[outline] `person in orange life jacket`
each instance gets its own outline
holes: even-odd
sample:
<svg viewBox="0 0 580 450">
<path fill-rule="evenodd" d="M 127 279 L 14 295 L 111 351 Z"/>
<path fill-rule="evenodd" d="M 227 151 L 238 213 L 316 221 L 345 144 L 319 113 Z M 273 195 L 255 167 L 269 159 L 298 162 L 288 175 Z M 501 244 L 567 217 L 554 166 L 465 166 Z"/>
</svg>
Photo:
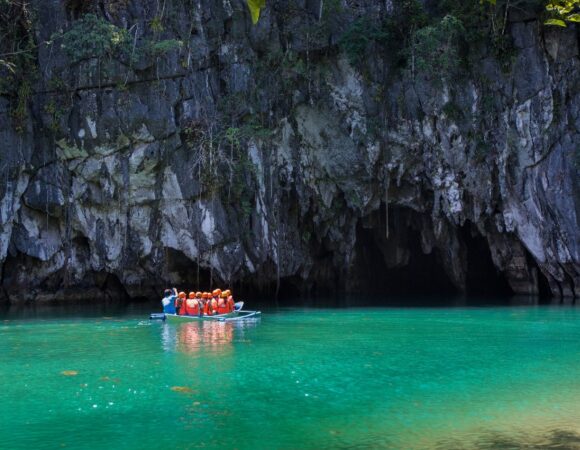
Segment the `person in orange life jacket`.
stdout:
<svg viewBox="0 0 580 450">
<path fill-rule="evenodd" d="M 188 298 L 185 302 L 185 313 L 186 315 L 195 316 L 199 315 L 200 310 L 200 306 L 195 296 L 195 292 L 190 292 Z"/>
<path fill-rule="evenodd" d="M 187 294 L 184 292 L 180 292 L 179 299 L 180 303 L 179 308 L 179 315 L 184 316 L 188 315 L 187 308 Z"/>
<path fill-rule="evenodd" d="M 166 314 L 175 314 L 175 302 L 177 298 L 178 294 L 176 288 L 171 289 L 166 289 L 164 292 L 164 297 L 162 300 L 163 312 Z"/>
<path fill-rule="evenodd" d="M 233 312 L 235 309 L 235 303 L 232 295 L 230 290 L 229 289 L 225 291 L 226 295 L 226 301 L 229 312 Z"/>
<path fill-rule="evenodd" d="M 182 298 L 182 302 L 180 308 L 180 315 L 188 315 L 188 307 L 187 302 L 188 298 L 186 293 L 185 297 Z"/>
<path fill-rule="evenodd" d="M 203 311 L 204 315 L 211 315 L 209 308 L 210 304 L 209 303 L 209 293 L 205 292 L 202 294 L 203 304 Z"/>
<path fill-rule="evenodd" d="M 202 292 L 199 292 L 199 291 L 195 293 L 195 296 L 199 306 L 199 311 L 198 315 L 200 315 L 200 316 L 204 314 L 204 302 L 202 298 Z"/>
<path fill-rule="evenodd" d="M 175 304 L 176 314 L 181 315 L 185 314 L 181 312 L 184 303 L 186 298 L 186 295 L 184 291 L 180 292 L 179 293 Z"/>
<path fill-rule="evenodd" d="M 221 293 L 221 289 L 215 289 L 212 293 L 212 297 L 210 300 L 210 307 L 212 314 L 213 315 L 218 314 L 218 300 Z"/>
<path fill-rule="evenodd" d="M 212 295 L 209 291 L 207 294 L 206 303 L 206 314 L 210 316 L 214 314 L 214 312 L 212 302 Z"/>
<path fill-rule="evenodd" d="M 221 293 L 218 300 L 218 314 L 225 314 L 229 313 L 229 311 L 227 305 L 227 301 L 226 294 L 225 292 L 221 292 Z"/>
<path fill-rule="evenodd" d="M 212 293 L 208 292 L 207 305 L 208 315 L 213 315 L 217 314 L 217 312 L 214 304 L 214 300 L 212 296 Z"/>
<path fill-rule="evenodd" d="M 213 302 L 212 294 L 213 293 L 209 292 L 207 294 L 207 305 L 208 315 L 212 315 L 216 314 L 216 313 Z"/>
</svg>

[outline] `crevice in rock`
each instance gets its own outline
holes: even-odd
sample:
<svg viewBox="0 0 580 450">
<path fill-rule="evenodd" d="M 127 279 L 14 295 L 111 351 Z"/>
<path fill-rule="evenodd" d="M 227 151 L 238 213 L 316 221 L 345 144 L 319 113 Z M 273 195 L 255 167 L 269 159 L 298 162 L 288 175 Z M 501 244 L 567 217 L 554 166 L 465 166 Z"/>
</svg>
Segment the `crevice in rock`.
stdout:
<svg viewBox="0 0 580 450">
<path fill-rule="evenodd" d="M 560 263 L 559 265 L 561 269 L 563 274 L 567 292 L 565 296 L 568 302 L 575 303 L 577 298 L 576 291 L 576 287 L 573 278 L 567 270 L 564 264 Z"/>
<path fill-rule="evenodd" d="M 549 282 L 547 278 L 541 270 L 537 266 L 533 261 L 533 268 L 536 272 L 538 281 L 538 288 L 539 304 L 547 304 L 553 298 L 553 294 L 550 288 Z"/>
</svg>

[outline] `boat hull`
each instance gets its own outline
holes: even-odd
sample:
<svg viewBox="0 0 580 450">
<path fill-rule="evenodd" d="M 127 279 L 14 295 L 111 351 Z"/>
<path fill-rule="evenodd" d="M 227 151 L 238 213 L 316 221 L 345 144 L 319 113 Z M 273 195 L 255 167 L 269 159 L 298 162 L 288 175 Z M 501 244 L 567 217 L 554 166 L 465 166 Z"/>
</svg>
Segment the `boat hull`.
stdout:
<svg viewBox="0 0 580 450">
<path fill-rule="evenodd" d="M 221 318 L 235 317 L 236 313 L 233 313 L 210 316 L 203 315 L 201 316 L 175 315 L 176 314 L 165 314 L 165 320 L 169 322 L 195 321 L 215 321 Z"/>
<path fill-rule="evenodd" d="M 168 322 L 176 323 L 194 321 L 211 321 L 224 322 L 237 321 L 249 319 L 258 319 L 261 315 L 261 311 L 244 311 L 240 310 L 231 313 L 219 315 L 209 316 L 201 315 L 203 316 L 174 315 L 176 314 L 156 314 L 155 317 L 151 316 L 150 319 L 164 320 Z"/>
</svg>

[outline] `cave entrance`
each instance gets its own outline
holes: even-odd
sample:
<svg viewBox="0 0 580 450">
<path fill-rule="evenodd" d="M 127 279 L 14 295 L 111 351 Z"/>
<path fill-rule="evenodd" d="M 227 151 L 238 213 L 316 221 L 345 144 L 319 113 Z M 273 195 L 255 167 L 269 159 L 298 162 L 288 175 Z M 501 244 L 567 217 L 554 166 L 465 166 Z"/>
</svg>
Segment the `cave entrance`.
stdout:
<svg viewBox="0 0 580 450">
<path fill-rule="evenodd" d="M 505 277 L 495 266 L 492 260 L 491 254 L 487 240 L 478 232 L 472 224 L 468 223 L 459 230 L 460 238 L 467 254 L 466 293 L 469 297 L 484 299 L 489 302 L 503 304 L 507 303 L 507 298 L 513 296 L 513 291 L 510 286 Z"/>
<path fill-rule="evenodd" d="M 165 248 L 165 263 L 161 277 L 164 288 L 175 285 L 178 290 L 192 289 L 204 291 L 207 291 L 221 285 L 220 280 L 216 278 L 217 274 L 208 269 L 199 267 L 180 251 L 169 248 Z"/>
<path fill-rule="evenodd" d="M 527 255 L 528 259 L 531 263 L 536 271 L 538 279 L 538 290 L 539 304 L 554 304 L 554 298 L 547 278 L 539 268 L 531 255 L 528 253 Z M 578 302 L 577 298 L 575 301 Z"/>
<path fill-rule="evenodd" d="M 252 308 L 257 307 L 286 306 L 295 306 L 297 303 L 304 304 L 308 303 L 308 293 L 303 290 L 305 283 L 299 276 L 281 277 L 279 281 L 265 282 L 251 278 L 245 281 L 240 281 L 233 284 L 232 288 L 235 294 L 236 298 L 251 300 Z"/>
<path fill-rule="evenodd" d="M 420 233 L 413 225 L 421 222 L 419 213 L 403 208 L 392 208 L 389 223 L 389 238 L 386 237 L 386 229 L 384 220 L 385 212 L 383 207 L 381 211 L 359 222 L 356 232 L 355 258 L 349 275 L 347 305 L 353 305 L 438 305 L 449 302 L 459 293 L 444 269 L 441 256 L 436 248 L 426 255 L 422 250 Z"/>
<path fill-rule="evenodd" d="M 461 248 L 461 258 L 466 266 L 465 290 L 459 288 L 447 273 L 441 253 L 444 249 L 432 248 L 428 254 L 424 253 L 421 242 L 420 227 L 430 222 L 430 218 L 407 208 L 391 208 L 389 220 L 389 238 L 386 237 L 384 205 L 381 210 L 361 220 L 357 227 L 356 255 L 350 273 L 348 284 L 348 305 L 394 305 L 417 306 L 467 305 L 486 304 L 508 304 L 513 292 L 505 277 L 493 264 L 487 240 L 469 223 L 459 229 L 457 235 Z"/>
</svg>

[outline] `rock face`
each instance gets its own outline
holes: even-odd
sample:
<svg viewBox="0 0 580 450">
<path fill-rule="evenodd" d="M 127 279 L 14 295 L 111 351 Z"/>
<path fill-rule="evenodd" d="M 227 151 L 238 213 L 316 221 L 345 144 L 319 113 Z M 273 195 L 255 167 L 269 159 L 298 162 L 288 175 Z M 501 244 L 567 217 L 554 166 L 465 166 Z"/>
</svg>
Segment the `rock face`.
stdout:
<svg viewBox="0 0 580 450">
<path fill-rule="evenodd" d="M 319 3 L 270 1 L 257 26 L 252 26 L 242 0 L 168 2 L 163 12 L 154 0 L 100 2 L 100 14 L 130 35 L 137 49 L 149 38 L 182 40 L 182 46 L 142 55 L 134 62 L 112 57 L 72 60 L 58 40 L 38 46 L 38 73 L 28 105 L 28 117 L 23 130 L 17 132 L 10 115 L 15 99 L 0 95 L 0 200 L 0 254 L 4 300 L 13 302 L 81 298 L 155 298 L 166 284 L 203 287 L 220 282 L 269 294 L 320 294 L 393 290 L 402 286 L 477 292 L 489 287 L 520 294 L 550 293 L 558 299 L 580 296 L 580 65 L 577 28 L 543 31 L 536 18 L 512 19 L 506 31 L 513 44 L 513 56 L 506 64 L 483 48 L 453 80 L 425 71 L 411 75 L 390 63 L 387 52 L 368 48 L 360 64 L 352 63 L 336 43 L 340 30 L 327 29 Z M 36 10 L 35 41 L 42 44 L 77 19 L 61 0 L 35 1 L 32 6 Z M 345 17 L 376 13 L 384 2 L 367 1 L 355 7 L 345 3 Z M 164 26 L 152 26 L 159 16 Z"/>
</svg>

